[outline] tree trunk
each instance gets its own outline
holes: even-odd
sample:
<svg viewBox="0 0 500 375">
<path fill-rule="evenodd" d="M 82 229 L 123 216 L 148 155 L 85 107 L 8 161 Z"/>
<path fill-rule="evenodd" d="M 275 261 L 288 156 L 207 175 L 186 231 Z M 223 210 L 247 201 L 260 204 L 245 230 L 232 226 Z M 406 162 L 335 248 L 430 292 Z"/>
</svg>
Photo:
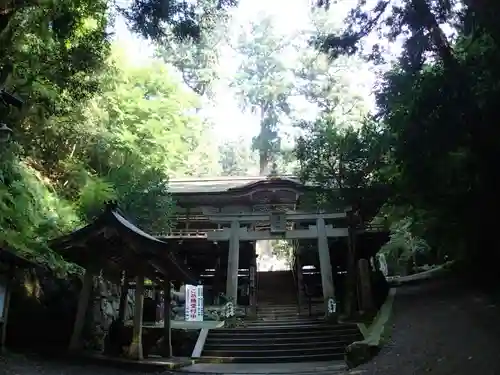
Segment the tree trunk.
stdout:
<svg viewBox="0 0 500 375">
<path fill-rule="evenodd" d="M 259 176 L 264 176 L 268 175 L 269 163 L 269 162 L 266 151 L 259 150 Z"/>
<path fill-rule="evenodd" d="M 434 15 L 431 10 L 427 0 L 411 0 L 411 5 L 413 9 L 420 18 L 421 23 L 430 33 L 431 39 L 436 51 L 441 58 L 445 66 L 449 68 L 456 66 L 456 61 L 451 47 L 444 33 L 441 29 Z"/>
</svg>

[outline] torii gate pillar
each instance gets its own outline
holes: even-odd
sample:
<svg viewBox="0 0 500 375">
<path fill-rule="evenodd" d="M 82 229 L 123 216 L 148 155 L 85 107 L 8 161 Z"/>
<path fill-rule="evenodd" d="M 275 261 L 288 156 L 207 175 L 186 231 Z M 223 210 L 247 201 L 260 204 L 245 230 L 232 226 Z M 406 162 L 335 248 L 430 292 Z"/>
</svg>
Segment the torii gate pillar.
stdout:
<svg viewBox="0 0 500 375">
<path fill-rule="evenodd" d="M 239 237 L 240 225 L 239 221 L 235 220 L 231 222 L 231 225 L 229 243 L 228 262 L 226 286 L 226 297 L 232 301 L 235 306 L 237 304 L 238 286 L 239 255 L 239 245 L 240 239 Z"/>
<path fill-rule="evenodd" d="M 329 315 L 328 302 L 331 299 L 335 300 L 335 293 L 333 280 L 331 263 L 329 250 L 328 239 L 326 231 L 326 227 L 324 218 L 318 218 L 316 223 L 317 227 L 317 232 L 318 250 L 320 266 L 322 286 L 323 293 L 324 307 L 326 315 Z"/>
</svg>

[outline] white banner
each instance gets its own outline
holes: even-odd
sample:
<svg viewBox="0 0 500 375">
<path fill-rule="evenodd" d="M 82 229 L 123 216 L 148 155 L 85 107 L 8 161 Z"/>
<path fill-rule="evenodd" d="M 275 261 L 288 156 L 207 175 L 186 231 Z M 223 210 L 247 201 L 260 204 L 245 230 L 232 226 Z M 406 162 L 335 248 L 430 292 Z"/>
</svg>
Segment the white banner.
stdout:
<svg viewBox="0 0 500 375">
<path fill-rule="evenodd" d="M 201 285 L 196 286 L 192 285 L 185 285 L 185 321 L 203 321 L 203 286 Z"/>
</svg>

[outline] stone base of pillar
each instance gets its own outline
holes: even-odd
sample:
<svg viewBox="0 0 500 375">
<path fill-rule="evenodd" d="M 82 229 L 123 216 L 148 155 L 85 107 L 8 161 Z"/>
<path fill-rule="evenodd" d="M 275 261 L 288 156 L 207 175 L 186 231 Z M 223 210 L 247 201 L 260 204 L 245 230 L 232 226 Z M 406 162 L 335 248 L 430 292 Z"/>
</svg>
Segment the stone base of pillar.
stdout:
<svg viewBox="0 0 500 375">
<path fill-rule="evenodd" d="M 340 319 L 338 314 L 327 314 L 324 320 L 329 323 L 335 324 L 339 323 Z"/>
<path fill-rule="evenodd" d="M 142 360 L 144 359 L 143 354 L 142 340 L 139 339 L 135 337 L 131 344 L 128 351 L 128 357 L 132 359 L 138 360 Z"/>
<path fill-rule="evenodd" d="M 172 350 L 171 343 L 166 343 L 164 339 L 161 343 L 161 344 L 159 347 L 159 355 L 163 358 L 172 358 Z"/>
<path fill-rule="evenodd" d="M 246 319 L 251 321 L 253 320 L 257 320 L 257 312 L 255 307 L 249 307 L 247 310 Z"/>
</svg>

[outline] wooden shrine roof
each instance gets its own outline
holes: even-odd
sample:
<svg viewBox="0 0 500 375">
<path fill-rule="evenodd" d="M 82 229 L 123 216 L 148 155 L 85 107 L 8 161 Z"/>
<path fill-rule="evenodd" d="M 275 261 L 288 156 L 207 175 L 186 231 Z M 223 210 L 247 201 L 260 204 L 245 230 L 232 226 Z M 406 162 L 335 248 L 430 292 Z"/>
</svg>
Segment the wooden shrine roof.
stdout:
<svg viewBox="0 0 500 375">
<path fill-rule="evenodd" d="M 248 190 L 261 185 L 265 186 L 274 185 L 284 185 L 293 186 L 297 188 L 303 188 L 305 185 L 300 182 L 297 177 L 291 176 L 269 177 L 259 176 L 253 177 L 224 177 L 171 179 L 168 184 L 169 190 L 174 196 L 178 195 L 199 194 L 213 194 L 230 193 L 244 190 Z"/>
<path fill-rule="evenodd" d="M 370 222 L 390 195 L 389 186 L 375 186 L 364 188 L 343 189 L 341 193 L 340 189 L 332 189 L 309 183 L 302 183 L 296 176 L 258 176 L 256 177 L 230 177 L 173 179 L 169 181 L 169 190 L 181 211 L 187 207 L 227 207 L 232 205 L 250 207 L 254 205 L 277 203 L 302 205 L 302 201 L 306 201 L 318 193 L 331 195 L 332 205 L 339 209 L 350 207 L 361 214 L 364 222 Z M 328 207 L 323 208 L 328 211 Z"/>
<path fill-rule="evenodd" d="M 143 231 L 125 218 L 122 212 L 114 205 L 108 205 L 105 211 L 92 223 L 69 234 L 51 241 L 50 247 L 68 261 L 75 263 L 84 268 L 96 268 L 101 269 L 112 276 L 119 277 L 122 270 L 134 274 L 140 266 L 146 269 L 146 276 L 150 278 L 162 279 L 168 276 L 170 279 L 194 283 L 195 279 L 188 268 L 177 257 L 168 243 L 154 237 Z"/>
</svg>

